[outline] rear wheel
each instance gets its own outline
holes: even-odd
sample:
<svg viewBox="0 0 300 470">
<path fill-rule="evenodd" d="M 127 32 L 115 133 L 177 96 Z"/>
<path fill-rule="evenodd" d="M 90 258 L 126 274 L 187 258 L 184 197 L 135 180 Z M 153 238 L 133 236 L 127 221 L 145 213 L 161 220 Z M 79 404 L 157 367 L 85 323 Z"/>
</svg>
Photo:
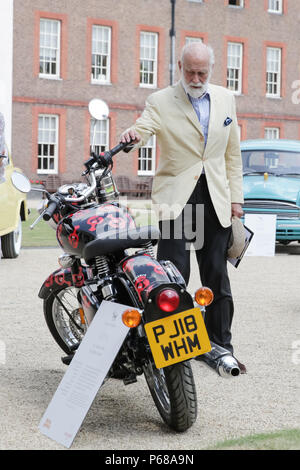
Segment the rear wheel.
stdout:
<svg viewBox="0 0 300 470">
<path fill-rule="evenodd" d="M 151 359 L 144 367 L 144 373 L 151 395 L 162 418 L 168 426 L 178 432 L 182 432 L 190 428 L 197 418 L 197 401 L 196 390 L 191 366 L 189 362 L 183 362 L 161 369 L 157 369 Z"/>
<path fill-rule="evenodd" d="M 17 228 L 12 232 L 8 233 L 8 234 L 1 237 L 1 244 L 2 254 L 4 258 L 14 258 L 18 257 L 19 253 L 20 253 L 22 241 L 22 224 L 21 217 L 19 217 L 19 220 Z"/>
<path fill-rule="evenodd" d="M 78 346 L 82 340 L 86 330 L 86 326 L 81 323 L 81 319 L 79 311 L 79 306 L 76 291 L 74 287 L 63 287 L 58 291 L 56 293 L 56 297 L 53 293 L 46 299 L 44 301 L 44 314 L 47 325 L 54 339 L 64 352 L 68 354 Z"/>
</svg>

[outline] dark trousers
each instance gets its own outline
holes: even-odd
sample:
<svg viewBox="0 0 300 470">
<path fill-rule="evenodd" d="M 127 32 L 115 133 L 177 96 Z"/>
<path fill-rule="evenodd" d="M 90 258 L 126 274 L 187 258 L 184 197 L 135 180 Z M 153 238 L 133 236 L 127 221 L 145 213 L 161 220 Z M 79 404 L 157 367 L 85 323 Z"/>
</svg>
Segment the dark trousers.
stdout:
<svg viewBox="0 0 300 470">
<path fill-rule="evenodd" d="M 163 238 L 159 241 L 157 258 L 160 260 L 165 259 L 172 261 L 182 274 L 187 284 L 190 276 L 190 250 L 187 245 L 191 242 L 190 234 L 196 233 L 195 251 L 202 285 L 211 288 L 214 294 L 214 299 L 211 305 L 206 307 L 205 322 L 210 340 L 232 352 L 233 348 L 231 344 L 231 328 L 233 313 L 233 302 L 227 268 L 227 248 L 231 232 L 231 227 L 225 228 L 221 226 L 214 209 L 209 193 L 204 173 L 200 178 L 181 216 L 174 220 L 160 221 L 160 228 Z M 203 246 L 199 242 L 203 233 L 204 237 Z M 199 211 L 201 207 L 203 217 L 199 217 Z"/>
</svg>

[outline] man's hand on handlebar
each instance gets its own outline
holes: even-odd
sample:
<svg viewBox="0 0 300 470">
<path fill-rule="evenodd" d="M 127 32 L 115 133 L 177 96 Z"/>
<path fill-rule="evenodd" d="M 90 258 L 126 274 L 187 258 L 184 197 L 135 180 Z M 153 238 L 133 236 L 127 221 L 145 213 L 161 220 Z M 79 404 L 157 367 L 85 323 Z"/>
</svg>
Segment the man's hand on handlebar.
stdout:
<svg viewBox="0 0 300 470">
<path fill-rule="evenodd" d="M 130 143 L 134 144 L 138 143 L 141 139 L 141 136 L 135 130 L 131 129 L 130 129 L 123 132 L 120 137 L 120 142 L 123 143 Z"/>
</svg>

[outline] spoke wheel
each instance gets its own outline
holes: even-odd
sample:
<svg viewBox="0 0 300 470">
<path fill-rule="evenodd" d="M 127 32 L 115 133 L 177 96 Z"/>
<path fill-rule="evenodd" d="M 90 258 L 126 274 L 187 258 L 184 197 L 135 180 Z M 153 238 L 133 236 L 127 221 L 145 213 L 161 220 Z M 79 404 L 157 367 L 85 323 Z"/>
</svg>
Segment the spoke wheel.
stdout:
<svg viewBox="0 0 300 470">
<path fill-rule="evenodd" d="M 86 326 L 81 323 L 81 319 L 79 311 L 79 307 L 77 299 L 76 291 L 74 287 L 68 287 L 66 288 L 62 288 L 57 294 L 59 301 L 52 293 L 44 302 L 44 313 L 47 325 L 53 337 L 59 346 L 68 354 L 70 353 L 72 349 L 79 345 L 86 331 Z M 67 309 L 68 315 L 66 312 Z"/>
</svg>

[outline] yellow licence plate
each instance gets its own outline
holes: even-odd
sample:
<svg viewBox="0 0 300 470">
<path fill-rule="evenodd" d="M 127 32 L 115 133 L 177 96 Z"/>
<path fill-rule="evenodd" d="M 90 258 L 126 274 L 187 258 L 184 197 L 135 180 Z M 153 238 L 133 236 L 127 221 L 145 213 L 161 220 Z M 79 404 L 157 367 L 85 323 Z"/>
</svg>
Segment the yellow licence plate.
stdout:
<svg viewBox="0 0 300 470">
<path fill-rule="evenodd" d="M 200 308 L 194 308 L 151 322 L 145 324 L 145 329 L 151 349 L 156 367 L 161 368 L 183 361 L 187 360 L 210 351 L 211 347 L 210 343 Z"/>
</svg>

